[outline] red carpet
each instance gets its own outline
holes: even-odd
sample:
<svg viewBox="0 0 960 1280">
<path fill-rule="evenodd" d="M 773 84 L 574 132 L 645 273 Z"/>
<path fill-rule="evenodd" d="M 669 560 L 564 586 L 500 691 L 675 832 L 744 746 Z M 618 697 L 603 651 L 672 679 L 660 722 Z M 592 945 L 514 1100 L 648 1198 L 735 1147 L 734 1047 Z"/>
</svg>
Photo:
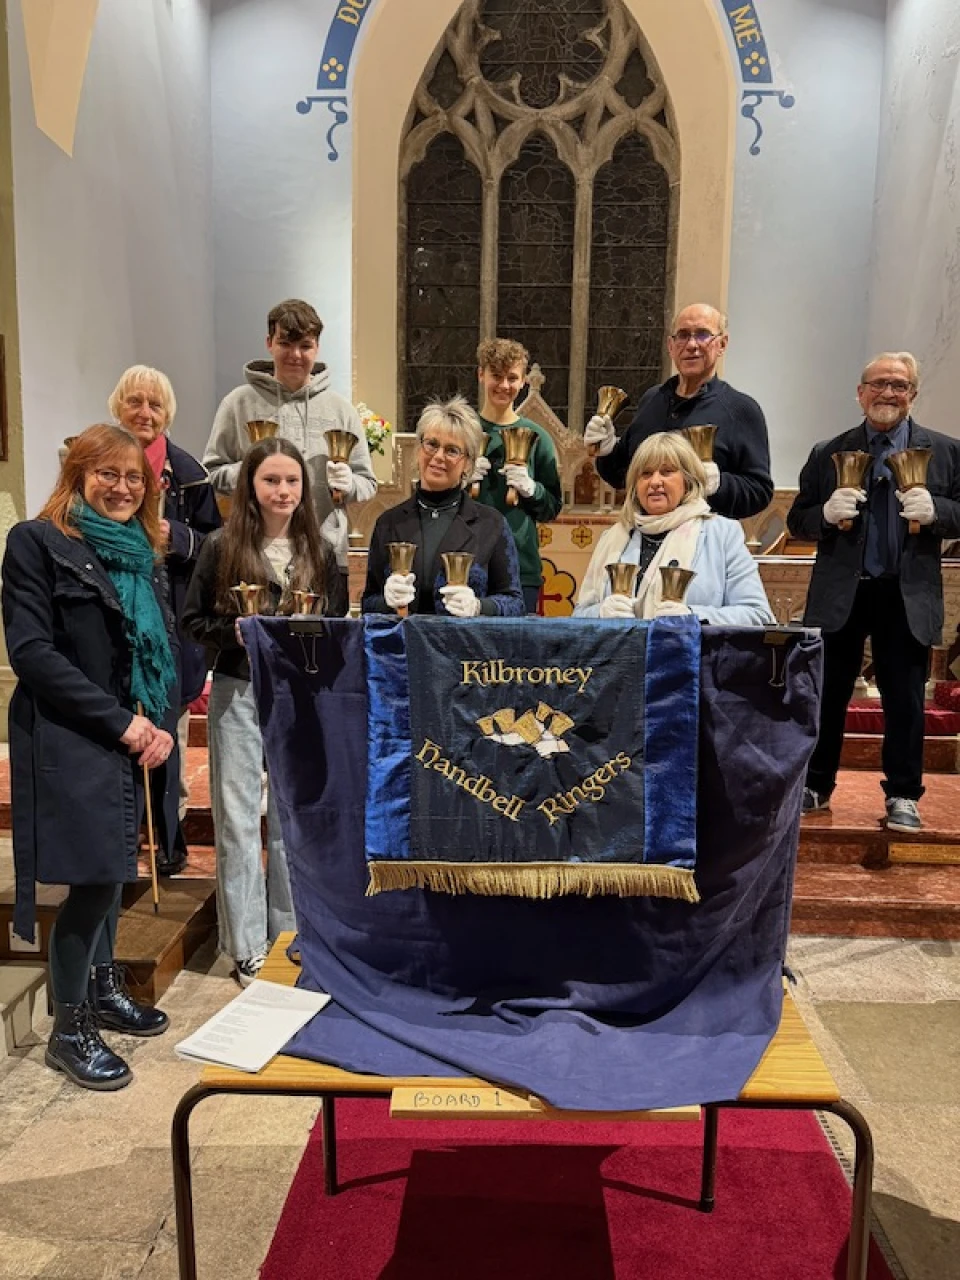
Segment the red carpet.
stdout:
<svg viewBox="0 0 960 1280">
<path fill-rule="evenodd" d="M 701 1125 L 694 1123 L 646 1124 L 390 1121 L 385 1101 L 345 1101 L 337 1104 L 341 1192 L 331 1200 L 323 1196 L 319 1125 L 309 1142 L 261 1273 L 263 1280 L 679 1280 L 843 1280 L 851 1195 L 838 1164 L 812 1113 L 721 1112 L 716 1208 L 711 1215 L 698 1213 Z M 872 1242 L 869 1280 L 891 1280 L 888 1268 Z"/>
</svg>

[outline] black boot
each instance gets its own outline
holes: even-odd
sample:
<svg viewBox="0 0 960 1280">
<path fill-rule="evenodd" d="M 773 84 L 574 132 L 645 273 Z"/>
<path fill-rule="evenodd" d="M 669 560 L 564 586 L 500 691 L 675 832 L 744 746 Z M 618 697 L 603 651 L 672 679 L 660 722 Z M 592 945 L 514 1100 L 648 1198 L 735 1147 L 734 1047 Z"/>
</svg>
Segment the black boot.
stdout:
<svg viewBox="0 0 960 1280">
<path fill-rule="evenodd" d="M 132 1073 L 128 1065 L 104 1043 L 94 1020 L 89 1001 L 78 1004 L 54 1003 L 54 1029 L 47 1046 L 45 1060 L 49 1067 L 63 1072 L 75 1083 L 85 1088 L 102 1091 L 112 1091 L 122 1088 L 132 1080 Z"/>
<path fill-rule="evenodd" d="M 122 966 L 112 963 L 93 967 L 91 985 L 91 1004 L 97 1025 L 102 1028 L 140 1037 L 157 1036 L 167 1029 L 170 1021 L 164 1012 L 151 1006 L 139 1004 L 133 1000 L 126 988 Z"/>
</svg>

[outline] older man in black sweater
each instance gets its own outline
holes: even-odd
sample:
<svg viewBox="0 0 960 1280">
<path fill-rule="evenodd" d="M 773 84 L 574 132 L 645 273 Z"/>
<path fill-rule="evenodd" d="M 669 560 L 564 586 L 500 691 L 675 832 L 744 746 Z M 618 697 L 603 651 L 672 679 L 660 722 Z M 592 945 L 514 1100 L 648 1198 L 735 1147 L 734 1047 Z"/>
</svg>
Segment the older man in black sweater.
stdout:
<svg viewBox="0 0 960 1280">
<path fill-rule="evenodd" d="M 643 440 L 655 432 L 712 424 L 718 426 L 712 463 L 705 464 L 708 475 L 707 498 L 712 509 L 722 515 L 737 519 L 757 514 L 770 503 L 774 488 L 770 472 L 769 445 L 765 418 L 758 403 L 716 376 L 716 366 L 728 343 L 727 318 L 710 305 L 698 303 L 684 308 L 675 318 L 667 344 L 678 374 L 643 394 L 633 421 L 618 441 L 611 418 L 596 414 L 583 432 L 586 444 L 596 446 L 598 474 L 614 488 L 622 488 L 632 455 Z"/>
</svg>

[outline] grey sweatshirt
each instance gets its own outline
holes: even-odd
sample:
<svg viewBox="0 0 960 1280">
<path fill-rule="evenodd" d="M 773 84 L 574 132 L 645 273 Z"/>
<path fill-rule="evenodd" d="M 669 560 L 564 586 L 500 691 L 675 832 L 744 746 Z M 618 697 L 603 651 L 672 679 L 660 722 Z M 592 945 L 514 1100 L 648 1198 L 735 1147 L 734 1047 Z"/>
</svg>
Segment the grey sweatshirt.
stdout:
<svg viewBox="0 0 960 1280">
<path fill-rule="evenodd" d="M 343 506 L 335 507 L 325 478 L 329 453 L 323 432 L 334 429 L 348 430 L 358 438 L 349 460 L 357 489 L 351 501 L 364 502 L 377 492 L 377 482 L 373 472 L 366 437 L 355 407 L 343 397 L 329 389 L 329 373 L 325 364 L 315 364 L 309 380 L 301 391 L 291 392 L 274 377 L 274 366 L 271 360 L 253 360 L 244 367 L 245 383 L 229 392 L 219 406 L 203 459 L 215 491 L 226 494 L 234 493 L 243 457 L 251 446 L 245 423 L 258 419 L 275 420 L 279 424 L 277 434 L 294 443 L 304 457 L 309 473 L 315 506 L 325 535 L 333 546 L 342 569 L 347 568 L 348 522 Z"/>
</svg>

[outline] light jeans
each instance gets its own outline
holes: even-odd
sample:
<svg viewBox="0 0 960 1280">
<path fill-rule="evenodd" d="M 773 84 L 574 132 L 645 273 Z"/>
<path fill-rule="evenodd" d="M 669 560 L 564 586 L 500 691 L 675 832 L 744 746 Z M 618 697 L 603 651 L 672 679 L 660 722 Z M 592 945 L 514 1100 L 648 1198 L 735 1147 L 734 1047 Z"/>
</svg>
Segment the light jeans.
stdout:
<svg viewBox="0 0 960 1280">
<path fill-rule="evenodd" d="M 296 929 L 288 870 L 276 805 L 271 787 L 267 808 L 267 867 L 264 875 L 261 838 L 261 788 L 263 749 L 258 717 L 251 682 L 215 672 L 213 678 L 208 711 L 211 804 L 216 843 L 219 938 L 220 951 L 241 962 L 263 954 L 282 931 Z"/>
<path fill-rule="evenodd" d="M 177 730 L 180 766 L 178 816 L 180 823 L 185 820 L 189 802 L 189 787 L 187 779 L 187 766 L 188 756 L 190 711 L 188 707 L 178 719 Z"/>
</svg>

